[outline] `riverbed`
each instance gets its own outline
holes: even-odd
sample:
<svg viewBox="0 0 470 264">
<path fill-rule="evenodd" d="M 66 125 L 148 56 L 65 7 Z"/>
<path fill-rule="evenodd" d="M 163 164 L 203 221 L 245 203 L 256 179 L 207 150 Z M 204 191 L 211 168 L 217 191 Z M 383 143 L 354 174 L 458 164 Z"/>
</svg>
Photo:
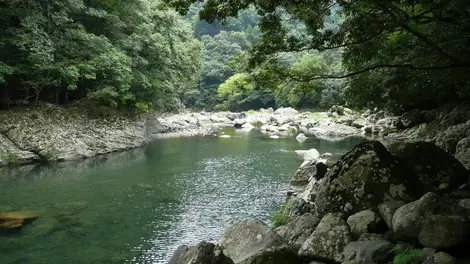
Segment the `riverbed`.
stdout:
<svg viewBox="0 0 470 264">
<path fill-rule="evenodd" d="M 180 245 L 196 243 L 203 240 L 216 242 L 223 230 L 235 221 L 249 218 L 267 221 L 269 213 L 277 209 L 284 201 L 289 181 L 302 161 L 295 155 L 294 150 L 316 148 L 321 153 L 328 152 L 333 153 L 336 159 L 349 148 L 365 139 L 351 138 L 339 141 L 328 141 L 312 138 L 302 143 L 296 141 L 292 135 L 275 139 L 267 137 L 257 130 L 246 132 L 229 129 L 220 129 L 210 136 L 157 140 L 145 147 L 129 151 L 101 156 L 77 162 L 67 162 L 0 169 L 0 211 L 21 210 L 34 210 L 41 216 L 19 232 L 0 234 L 0 264 L 17 263 L 166 263 L 174 250 Z M 219 137 L 230 134 L 230 138 Z"/>
</svg>

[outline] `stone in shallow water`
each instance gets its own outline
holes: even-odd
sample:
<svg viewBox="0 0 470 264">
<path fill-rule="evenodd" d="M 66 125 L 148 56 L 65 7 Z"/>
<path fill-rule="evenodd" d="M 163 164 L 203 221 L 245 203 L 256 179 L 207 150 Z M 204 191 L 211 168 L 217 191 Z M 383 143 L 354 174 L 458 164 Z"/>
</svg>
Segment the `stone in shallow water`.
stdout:
<svg viewBox="0 0 470 264">
<path fill-rule="evenodd" d="M 0 221 L 3 220 L 3 221 L 14 220 L 21 220 L 19 219 L 26 220 L 32 220 L 37 218 L 38 216 L 35 212 L 31 211 L 15 211 L 13 212 L 1 212 L 0 215 Z"/>
</svg>

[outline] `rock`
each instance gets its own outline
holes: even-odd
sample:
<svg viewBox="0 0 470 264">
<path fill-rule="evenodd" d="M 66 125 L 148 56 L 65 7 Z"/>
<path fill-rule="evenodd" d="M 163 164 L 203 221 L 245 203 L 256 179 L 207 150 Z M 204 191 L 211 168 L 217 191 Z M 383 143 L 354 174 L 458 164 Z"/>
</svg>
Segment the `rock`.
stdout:
<svg viewBox="0 0 470 264">
<path fill-rule="evenodd" d="M 434 255 L 433 257 L 434 263 L 439 264 L 457 264 L 457 259 L 450 255 L 444 252 L 439 252 L 435 254 Z"/>
<path fill-rule="evenodd" d="M 440 147 L 450 154 L 456 154 L 456 149 L 458 142 L 467 137 L 470 136 L 470 120 L 466 121 L 468 122 L 455 125 L 449 127 L 444 131 L 439 133 L 436 138 L 436 145 Z"/>
<path fill-rule="evenodd" d="M 306 138 L 305 134 L 301 133 L 297 135 L 296 139 L 297 141 L 302 142 L 306 141 L 307 137 Z"/>
<path fill-rule="evenodd" d="M 449 248 L 457 245 L 466 240 L 470 230 L 470 225 L 468 217 L 462 216 L 452 215 L 448 216 L 436 215 L 430 215 L 427 219 L 422 227 L 418 237 L 420 244 L 427 247 L 436 248 Z"/>
<path fill-rule="evenodd" d="M 229 120 L 233 121 L 237 119 L 242 119 L 246 117 L 246 114 L 244 113 L 229 113 L 231 114 L 227 114 L 226 116 Z"/>
<path fill-rule="evenodd" d="M 295 218 L 291 221 L 284 227 L 286 227 L 285 231 L 281 236 L 287 241 L 289 245 L 293 246 L 297 251 L 307 239 L 313 232 L 321 220 L 317 217 L 316 217 L 311 213 L 307 213 Z"/>
<path fill-rule="evenodd" d="M 254 129 L 254 126 L 253 125 L 249 123 L 246 123 L 242 125 L 241 128 L 246 129 L 244 130 L 249 130 Z"/>
<path fill-rule="evenodd" d="M 344 115 L 344 107 L 339 105 L 333 105 L 329 110 L 330 113 L 335 113 L 339 115 Z"/>
<path fill-rule="evenodd" d="M 354 120 L 352 117 L 342 117 L 338 119 L 337 118 L 336 123 L 343 124 L 349 126 L 351 126 Z"/>
<path fill-rule="evenodd" d="M 402 128 L 410 128 L 412 127 L 420 124 L 426 122 L 426 121 L 424 116 L 419 109 L 415 109 L 410 111 L 403 114 L 399 119 L 399 127 Z"/>
<path fill-rule="evenodd" d="M 197 119 L 197 125 L 199 126 L 206 127 L 210 127 L 212 124 L 211 119 L 210 121 L 210 117 L 201 115 Z"/>
<path fill-rule="evenodd" d="M 470 170 L 470 136 L 467 136 L 459 141 L 457 144 L 455 154 L 455 158 L 460 161 L 467 170 Z"/>
<path fill-rule="evenodd" d="M 169 261 L 169 264 L 233 264 L 234 262 L 229 258 L 224 255 L 221 249 L 217 246 L 211 243 L 206 242 L 202 242 L 195 246 L 182 246 L 178 247 Z"/>
<path fill-rule="evenodd" d="M 380 142 L 376 141 L 369 141 L 355 146 L 340 158 L 327 173 L 325 177 L 319 185 L 315 201 L 320 215 L 333 212 L 344 213 L 346 217 L 363 210 L 376 207 L 377 205 L 386 201 L 397 200 L 411 201 L 411 197 L 419 197 L 421 194 L 419 188 L 413 188 L 414 184 L 413 177 L 404 166 L 402 166 L 396 158 L 390 154 Z"/>
<path fill-rule="evenodd" d="M 357 135 L 360 133 L 360 130 L 354 128 L 346 125 L 333 123 L 327 120 L 321 120 L 313 127 L 308 129 L 308 132 L 313 134 L 317 137 L 326 139 L 337 138 L 342 138 L 350 136 Z"/>
<path fill-rule="evenodd" d="M 13 220 L 9 220 L 1 222 L 0 220 L 0 231 L 16 229 L 22 227 L 24 220 L 22 219 L 17 219 Z"/>
<path fill-rule="evenodd" d="M 334 155 L 331 153 L 327 152 L 322 154 L 321 153 L 320 158 L 327 159 L 332 157 Z"/>
<path fill-rule="evenodd" d="M 359 238 L 362 234 L 367 233 L 378 233 L 384 230 L 384 224 L 378 213 L 371 210 L 364 210 L 348 217 L 347 222 L 350 228 L 352 234 L 355 238 Z"/>
<path fill-rule="evenodd" d="M 349 228 L 344 220 L 339 215 L 327 214 L 322 219 L 315 230 L 303 244 L 298 253 L 302 257 L 310 258 L 308 257 L 318 256 L 331 259 L 338 261 L 343 261 L 343 257 L 342 253 L 347 244 L 349 244 L 352 240 Z"/>
<path fill-rule="evenodd" d="M 0 133 L 0 167 L 11 164 L 21 165 L 35 162 L 40 160 L 39 156 L 34 153 L 30 151 L 26 151 L 21 149 L 16 145 L 12 142 L 5 136 Z"/>
<path fill-rule="evenodd" d="M 247 259 L 242 262 L 244 264 L 297 264 L 301 262 L 295 251 L 291 247 L 285 246 L 275 247 L 268 248 L 251 257 Z"/>
<path fill-rule="evenodd" d="M 378 209 L 380 214 L 382 218 L 385 222 L 389 229 L 393 229 L 392 224 L 392 222 L 393 216 L 397 209 L 401 207 L 406 204 L 405 202 L 401 201 L 390 201 L 378 205 Z"/>
<path fill-rule="evenodd" d="M 347 115 L 351 115 L 355 112 L 349 108 L 344 107 L 343 110 L 344 114 Z"/>
<path fill-rule="evenodd" d="M 220 245 L 223 249 L 225 254 L 232 259 L 235 263 L 239 263 L 257 255 L 267 249 L 273 247 L 278 247 L 284 245 L 285 241 L 268 226 L 262 222 L 257 220 L 245 220 L 236 223 L 226 230 L 223 234 L 220 240 Z"/>
<path fill-rule="evenodd" d="M 360 119 L 353 121 L 351 125 L 352 126 L 356 128 L 360 129 L 366 126 L 367 125 L 367 121 L 363 119 Z"/>
<path fill-rule="evenodd" d="M 468 232 L 468 216 L 464 208 L 458 205 L 448 201 L 436 194 L 432 193 L 427 193 L 421 199 L 403 206 L 398 209 L 393 216 L 392 223 L 394 233 L 396 238 L 403 239 L 414 240 L 418 238 L 423 245 L 432 245 L 434 248 L 449 247 L 457 244 L 463 240 Z M 455 230 L 461 233 L 454 233 L 452 228 L 447 230 L 438 228 L 447 228 L 451 224 L 455 224 Z"/>
<path fill-rule="evenodd" d="M 316 149 L 312 148 L 313 149 L 305 150 L 296 150 L 295 153 L 297 154 L 305 160 L 308 161 L 315 161 L 319 159 L 320 158 L 320 154 Z"/>
<path fill-rule="evenodd" d="M 0 221 L 19 220 L 33 220 L 37 218 L 38 218 L 38 216 L 35 212 L 29 211 L 16 211 L 12 212 L 0 212 Z"/>
<path fill-rule="evenodd" d="M 359 237 L 358 241 L 372 241 L 381 240 L 385 240 L 383 235 L 374 233 L 364 233 Z"/>
<path fill-rule="evenodd" d="M 374 263 L 383 264 L 387 263 L 392 260 L 394 255 L 391 251 L 394 246 L 393 244 L 387 241 L 381 240 L 374 241 L 358 241 L 349 243 L 344 249 L 343 253 L 343 257 L 344 261 L 348 261 L 356 259 L 367 261 Z"/>
<path fill-rule="evenodd" d="M 280 115 L 295 115 L 299 113 L 298 111 L 290 107 L 286 107 L 288 108 L 281 108 L 277 109 L 274 113 Z"/>
<path fill-rule="evenodd" d="M 470 215 L 470 199 L 462 199 L 460 200 L 459 201 L 459 205 L 467 211 L 468 215 Z"/>
<path fill-rule="evenodd" d="M 234 127 L 237 128 L 241 128 L 246 122 L 246 120 L 244 119 L 236 119 L 232 122 L 234 122 Z"/>
<path fill-rule="evenodd" d="M 412 170 L 417 177 L 420 183 L 422 189 L 430 192 L 443 193 L 453 190 L 468 181 L 468 173 L 465 167 L 456 159 L 434 144 L 433 143 L 420 141 L 421 142 L 401 143 L 395 143 L 388 146 L 389 151 L 403 162 L 406 166 Z"/>
</svg>

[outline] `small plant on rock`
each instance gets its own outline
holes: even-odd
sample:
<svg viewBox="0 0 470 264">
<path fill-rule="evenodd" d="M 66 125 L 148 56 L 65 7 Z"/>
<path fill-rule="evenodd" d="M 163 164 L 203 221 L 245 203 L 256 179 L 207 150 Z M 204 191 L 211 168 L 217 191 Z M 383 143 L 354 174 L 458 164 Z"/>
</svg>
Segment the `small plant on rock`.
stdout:
<svg viewBox="0 0 470 264">
<path fill-rule="evenodd" d="M 273 222 L 274 226 L 277 227 L 288 224 L 291 220 L 291 219 L 287 214 L 287 210 L 293 203 L 289 201 L 281 205 L 281 206 L 279 210 L 272 213 L 268 218 L 269 220 Z"/>
<path fill-rule="evenodd" d="M 399 245 L 397 245 L 393 247 L 392 251 L 395 255 L 395 256 L 393 260 L 393 264 L 411 264 L 416 258 L 424 253 L 425 252 L 421 249 L 417 249 L 410 247 L 403 247 Z"/>
</svg>

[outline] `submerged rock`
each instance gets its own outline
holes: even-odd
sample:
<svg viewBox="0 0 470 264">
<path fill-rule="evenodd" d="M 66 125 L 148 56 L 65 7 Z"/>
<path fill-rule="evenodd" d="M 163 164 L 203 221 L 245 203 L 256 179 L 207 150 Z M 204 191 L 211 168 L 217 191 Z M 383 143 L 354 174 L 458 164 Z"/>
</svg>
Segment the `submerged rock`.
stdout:
<svg viewBox="0 0 470 264">
<path fill-rule="evenodd" d="M 20 228 L 26 223 L 28 223 L 38 218 L 38 216 L 35 212 L 29 211 L 15 211 L 11 212 L 0 212 L 0 231 L 4 230 L 8 230 Z"/>
</svg>

